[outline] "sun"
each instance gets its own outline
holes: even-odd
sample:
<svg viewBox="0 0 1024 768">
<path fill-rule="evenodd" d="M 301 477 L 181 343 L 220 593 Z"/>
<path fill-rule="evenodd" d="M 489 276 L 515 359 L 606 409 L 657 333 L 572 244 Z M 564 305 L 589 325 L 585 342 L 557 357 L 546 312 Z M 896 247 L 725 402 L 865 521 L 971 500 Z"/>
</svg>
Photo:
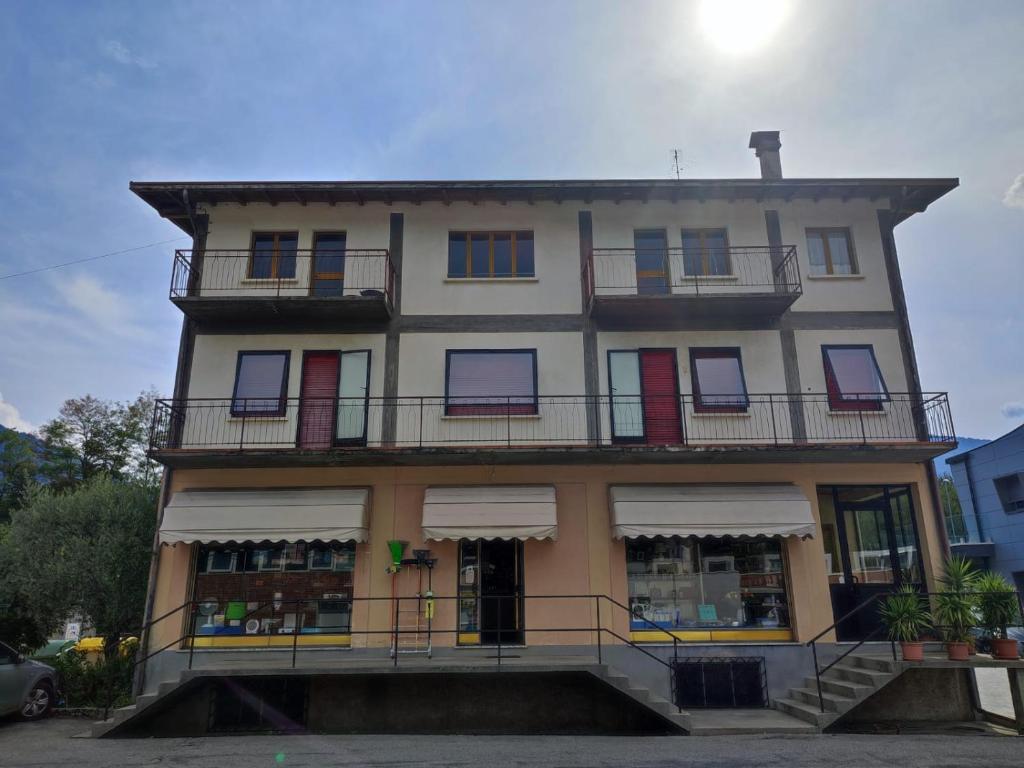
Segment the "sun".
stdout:
<svg viewBox="0 0 1024 768">
<path fill-rule="evenodd" d="M 790 0 L 702 0 L 699 10 L 700 25 L 704 33 L 715 47 L 726 53 L 740 55 L 754 52 L 764 47 L 775 35 L 790 12 Z"/>
</svg>

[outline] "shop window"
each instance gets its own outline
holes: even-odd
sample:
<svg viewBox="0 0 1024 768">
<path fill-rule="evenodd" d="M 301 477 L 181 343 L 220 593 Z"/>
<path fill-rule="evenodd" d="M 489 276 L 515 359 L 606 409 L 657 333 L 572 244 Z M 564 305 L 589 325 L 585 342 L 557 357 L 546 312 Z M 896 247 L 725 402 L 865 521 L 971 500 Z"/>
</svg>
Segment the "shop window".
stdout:
<svg viewBox="0 0 1024 768">
<path fill-rule="evenodd" d="M 690 355 L 694 401 L 694 410 L 699 413 L 704 412 L 726 412 L 739 413 L 746 412 L 749 405 L 739 348 L 690 348 Z"/>
<path fill-rule="evenodd" d="M 237 416 L 248 415 L 283 416 L 285 412 L 287 380 L 290 354 L 286 351 L 240 351 L 238 355 L 235 383 L 232 397 L 231 414 Z"/>
<path fill-rule="evenodd" d="M 205 546 L 200 548 L 197 556 L 195 581 L 193 593 L 199 605 L 195 619 L 195 633 L 201 635 L 251 635 L 348 633 L 350 629 L 355 552 L 355 543 L 297 542 L 283 545 Z"/>
<path fill-rule="evenodd" d="M 528 415 L 538 413 L 537 391 L 536 350 L 448 350 L 446 361 L 445 415 Z"/>
<path fill-rule="evenodd" d="M 782 542 L 778 539 L 761 539 L 746 541 L 712 538 L 627 539 L 627 571 L 632 630 L 675 629 L 752 629 L 789 628 L 790 622 Z"/>
<path fill-rule="evenodd" d="M 868 411 L 882 410 L 884 401 L 890 399 L 871 345 L 837 345 L 822 347 L 825 377 L 830 409 L 835 410 Z"/>
</svg>

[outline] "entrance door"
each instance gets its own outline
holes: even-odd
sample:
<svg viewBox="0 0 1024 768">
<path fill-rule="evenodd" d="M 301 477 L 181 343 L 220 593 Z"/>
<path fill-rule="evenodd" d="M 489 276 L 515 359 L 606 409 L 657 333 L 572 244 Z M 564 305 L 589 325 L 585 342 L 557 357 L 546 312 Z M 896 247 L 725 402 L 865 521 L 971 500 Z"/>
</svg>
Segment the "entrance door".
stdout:
<svg viewBox="0 0 1024 768">
<path fill-rule="evenodd" d="M 344 281 L 346 233 L 317 233 L 314 237 L 314 246 L 311 270 L 311 293 L 315 296 L 340 296 L 343 292 Z"/>
<path fill-rule="evenodd" d="M 649 349 L 647 350 L 610 351 L 608 359 L 611 396 L 613 439 L 618 442 L 640 442 L 650 444 L 678 444 L 682 442 L 682 428 L 675 349 Z"/>
<path fill-rule="evenodd" d="M 468 641 L 472 638 L 474 626 L 478 631 L 480 644 L 489 645 L 503 644 L 516 645 L 524 643 L 523 623 L 522 542 L 517 540 L 463 540 L 460 545 L 460 594 L 461 600 L 460 635 Z"/>
<path fill-rule="evenodd" d="M 332 447 L 335 424 L 335 409 L 339 376 L 339 353 L 334 351 L 304 352 L 301 387 L 298 443 L 300 448 L 324 449 Z"/>
<path fill-rule="evenodd" d="M 831 494 L 834 513 L 834 530 L 841 562 L 834 564 L 830 587 L 834 616 L 838 620 L 871 598 L 876 596 L 876 603 L 865 607 L 836 628 L 838 640 L 885 639 L 884 631 L 877 608 L 883 595 L 891 592 L 904 583 L 921 586 L 922 573 L 910 492 L 906 487 L 844 487 L 827 489 Z M 827 527 L 830 516 L 824 504 L 822 510 L 823 527 Z"/>
<path fill-rule="evenodd" d="M 638 294 L 662 294 L 669 293 L 668 247 L 666 230 L 635 230 L 634 238 L 637 290 Z"/>
</svg>

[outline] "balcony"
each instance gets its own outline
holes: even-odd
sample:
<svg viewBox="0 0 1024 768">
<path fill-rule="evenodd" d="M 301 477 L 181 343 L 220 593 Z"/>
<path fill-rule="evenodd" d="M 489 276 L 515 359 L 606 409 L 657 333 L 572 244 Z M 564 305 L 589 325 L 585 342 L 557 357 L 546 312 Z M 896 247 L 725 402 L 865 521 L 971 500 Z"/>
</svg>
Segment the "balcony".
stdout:
<svg viewBox="0 0 1024 768">
<path fill-rule="evenodd" d="M 890 393 L 884 404 L 874 400 L 862 410 L 835 410 L 827 394 L 795 394 L 750 394 L 744 407 L 710 411 L 691 395 L 666 398 L 589 396 L 542 396 L 535 400 L 491 398 L 483 405 L 446 404 L 444 396 L 265 401 L 253 405 L 225 399 L 162 400 L 156 404 L 150 441 L 150 456 L 171 467 L 414 464 L 665 462 L 906 461 L 921 461 L 949 450 L 956 443 L 946 394 Z"/>
<path fill-rule="evenodd" d="M 695 251 L 678 248 L 639 249 L 633 248 L 593 248 L 582 271 L 586 308 L 593 317 L 607 327 L 618 328 L 664 327 L 681 318 L 694 319 L 752 317 L 775 317 L 782 314 L 800 297 L 802 290 L 795 246 L 749 246 L 745 247 L 702 248 Z"/>
<path fill-rule="evenodd" d="M 264 253 L 245 250 L 176 251 L 169 298 L 189 317 L 199 322 L 222 321 L 322 322 L 341 321 L 383 322 L 389 320 L 393 308 L 395 273 L 387 249 L 330 251 L 293 250 Z"/>
</svg>

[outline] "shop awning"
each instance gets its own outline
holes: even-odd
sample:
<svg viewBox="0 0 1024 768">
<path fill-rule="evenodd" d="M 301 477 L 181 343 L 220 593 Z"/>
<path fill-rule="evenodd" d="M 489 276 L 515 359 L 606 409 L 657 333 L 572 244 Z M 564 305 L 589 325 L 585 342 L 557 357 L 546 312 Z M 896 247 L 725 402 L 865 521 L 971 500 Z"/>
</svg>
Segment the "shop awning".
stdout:
<svg viewBox="0 0 1024 768">
<path fill-rule="evenodd" d="M 367 537 L 367 514 L 369 491 L 364 488 L 338 489 L 232 490 L 185 491 L 174 494 L 165 509 L 160 531 L 160 542 L 166 544 L 198 542 L 202 543 L 328 541 L 365 541 Z"/>
<path fill-rule="evenodd" d="M 556 538 L 557 528 L 555 488 L 549 485 L 517 485 L 513 486 L 468 486 L 430 487 L 426 489 L 423 511 L 423 532 L 426 540 L 463 539 L 535 539 Z"/>
<path fill-rule="evenodd" d="M 747 536 L 787 536 L 810 537 L 814 535 L 815 525 L 810 503 L 801 489 L 791 484 L 718 484 L 714 485 L 623 485 L 610 487 L 614 535 L 617 539 L 662 536 L 734 537 Z"/>
</svg>

